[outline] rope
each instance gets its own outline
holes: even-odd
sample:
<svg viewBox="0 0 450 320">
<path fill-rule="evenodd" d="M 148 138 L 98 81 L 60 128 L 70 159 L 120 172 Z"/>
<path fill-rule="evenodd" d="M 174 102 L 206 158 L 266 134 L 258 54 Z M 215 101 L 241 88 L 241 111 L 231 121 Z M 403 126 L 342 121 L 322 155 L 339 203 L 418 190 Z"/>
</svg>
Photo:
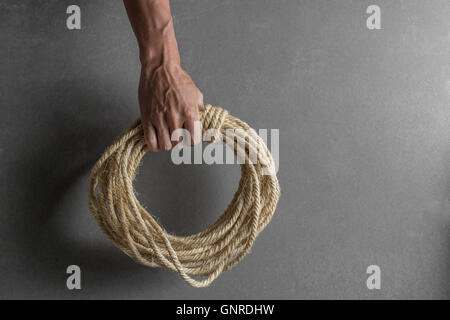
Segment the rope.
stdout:
<svg viewBox="0 0 450 320">
<path fill-rule="evenodd" d="M 138 262 L 150 267 L 163 267 L 176 272 L 188 283 L 195 287 L 204 287 L 209 285 L 223 272 L 237 264 L 250 250 L 257 236 L 269 222 L 275 210 L 280 193 L 278 181 L 275 172 L 272 156 L 261 138 L 244 122 L 230 115 L 223 109 L 206 104 L 205 111 L 200 113 L 203 133 L 210 129 L 217 129 L 211 140 L 216 141 L 220 139 L 232 147 L 237 155 L 241 154 L 245 163 L 241 164 L 241 177 L 238 189 L 226 210 L 212 226 L 201 232 L 190 236 L 182 237 L 168 234 L 141 205 L 135 195 L 132 183 L 135 177 L 137 168 L 146 152 L 146 145 L 144 139 L 140 118 L 110 146 L 96 163 L 91 173 L 89 189 L 89 207 L 102 230 L 117 247 Z M 256 162 L 251 156 L 254 151 L 258 151 Z M 268 169 L 269 175 L 263 172 Z"/>
</svg>

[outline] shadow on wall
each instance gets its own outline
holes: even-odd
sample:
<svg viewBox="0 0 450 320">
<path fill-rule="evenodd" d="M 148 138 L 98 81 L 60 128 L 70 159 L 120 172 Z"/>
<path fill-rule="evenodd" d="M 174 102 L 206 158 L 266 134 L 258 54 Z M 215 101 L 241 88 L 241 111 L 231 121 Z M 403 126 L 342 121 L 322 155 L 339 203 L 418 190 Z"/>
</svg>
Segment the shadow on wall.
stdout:
<svg viewBox="0 0 450 320">
<path fill-rule="evenodd" d="M 34 272 L 25 272 L 24 277 L 30 276 L 30 283 L 38 282 L 51 296 L 57 292 L 69 291 L 65 288 L 67 274 L 65 272 L 68 264 L 76 264 L 81 267 L 83 274 L 83 282 L 88 283 L 90 290 L 97 288 L 99 291 L 110 283 L 117 284 L 121 281 L 139 281 L 135 276 L 141 272 L 147 285 L 151 284 L 152 289 L 157 291 L 160 286 L 167 286 L 170 279 L 169 272 L 159 269 L 151 269 L 138 264 L 114 247 L 106 237 L 101 236 L 101 240 L 85 241 L 92 238 L 92 234 L 101 232 L 89 211 L 87 204 L 87 183 L 90 170 L 103 151 L 131 122 L 111 115 L 116 109 L 109 104 L 102 103 L 102 99 L 86 86 L 80 84 L 63 82 L 58 85 L 53 92 L 49 92 L 42 101 L 32 101 L 33 107 L 37 110 L 49 108 L 49 101 L 53 101 L 47 117 L 39 119 L 40 125 L 35 126 L 30 130 L 26 139 L 33 138 L 29 148 L 23 148 L 21 153 L 16 153 L 15 170 L 9 173 L 10 177 L 15 180 L 22 192 L 20 198 L 27 201 L 11 200 L 17 204 L 14 231 L 18 253 L 25 257 L 22 268 L 27 269 L 30 263 Z M 158 153 L 152 159 L 152 174 L 156 180 L 163 180 L 169 185 L 176 185 L 180 181 L 179 170 L 167 170 L 172 164 L 167 162 L 167 154 Z M 199 177 L 194 186 L 203 185 L 203 192 L 201 197 L 195 188 L 186 189 L 187 197 L 198 198 L 214 198 L 214 181 L 217 177 L 206 174 Z M 82 198 L 78 197 L 68 205 L 73 208 L 68 212 L 60 207 L 77 180 L 84 183 L 79 187 L 86 190 Z M 165 216 L 163 226 L 170 227 L 179 224 L 181 213 Z M 183 233 L 194 227 L 198 228 L 205 221 L 201 215 L 194 215 Z M 154 187 L 150 199 L 165 199 L 164 191 Z M 90 216 L 82 223 L 71 223 L 81 218 L 69 215 Z M 114 119 L 105 124 L 97 119 Z"/>
<path fill-rule="evenodd" d="M 33 138 L 30 148 L 25 148 L 23 154 L 17 154 L 16 168 L 17 172 L 11 173 L 21 187 L 26 202 L 18 203 L 17 212 L 22 212 L 22 217 L 15 217 L 19 222 L 15 231 L 20 252 L 34 265 L 35 272 L 31 275 L 35 281 L 42 281 L 45 288 L 65 288 L 65 282 L 67 262 L 71 261 L 86 269 L 103 274 L 97 279 L 105 279 L 115 277 L 126 272 L 136 272 L 136 266 L 130 263 L 110 247 L 95 244 L 79 246 L 82 242 L 71 241 L 66 237 L 68 222 L 74 221 L 73 217 L 61 217 L 66 213 L 58 210 L 60 202 L 75 181 L 88 175 L 91 168 L 104 149 L 123 129 L 119 121 L 104 126 L 98 119 L 105 118 L 105 110 L 112 109 L 112 106 L 101 105 L 101 98 L 87 95 L 85 89 L 77 83 L 60 83 L 54 92 L 49 92 L 44 101 L 33 102 L 36 111 L 48 108 L 49 101 L 53 101 L 49 117 L 39 119 L 42 125 L 34 127 L 28 135 Z M 84 121 L 85 117 L 79 115 L 88 113 L 91 121 Z M 65 96 L 63 104 L 58 97 L 62 91 Z M 77 234 L 82 238 L 85 230 L 76 230 Z M 76 200 L 87 202 L 87 190 L 85 198 Z"/>
</svg>

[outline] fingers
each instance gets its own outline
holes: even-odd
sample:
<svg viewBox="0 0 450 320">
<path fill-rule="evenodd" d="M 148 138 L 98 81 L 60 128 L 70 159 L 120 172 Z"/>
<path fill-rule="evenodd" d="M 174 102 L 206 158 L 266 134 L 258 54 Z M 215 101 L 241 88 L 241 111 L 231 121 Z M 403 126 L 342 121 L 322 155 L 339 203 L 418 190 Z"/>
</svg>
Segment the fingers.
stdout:
<svg viewBox="0 0 450 320">
<path fill-rule="evenodd" d="M 147 121 L 144 126 L 144 136 L 147 146 L 148 150 L 152 151 L 153 152 L 157 152 L 158 150 L 158 146 L 156 133 L 154 128 L 150 121 Z"/>
<path fill-rule="evenodd" d="M 158 148 L 161 150 L 169 150 L 172 148 L 172 144 L 170 139 L 169 130 L 168 126 L 164 118 L 162 113 L 159 113 L 153 121 L 154 125 L 156 129 L 156 133 L 158 142 Z"/>
<path fill-rule="evenodd" d="M 171 113 L 167 113 L 165 118 L 168 125 L 169 129 L 170 138 L 172 139 L 172 133 L 176 130 L 183 127 L 183 121 L 180 115 L 177 113 L 169 112 Z M 175 146 L 179 141 L 177 141 L 171 140 L 172 144 L 172 146 Z M 180 140 L 182 138 L 178 139 Z"/>
<path fill-rule="evenodd" d="M 144 136 L 148 149 L 153 152 L 156 152 L 160 150 L 169 150 L 179 142 L 177 141 L 171 141 L 171 135 L 173 131 L 183 127 L 189 131 L 191 139 L 189 142 L 190 145 L 195 145 L 201 142 L 201 130 L 198 113 L 194 111 L 187 113 L 183 126 L 183 120 L 178 114 L 167 113 L 165 118 L 162 113 L 154 117 L 152 121 L 147 121 L 144 127 Z"/>
</svg>

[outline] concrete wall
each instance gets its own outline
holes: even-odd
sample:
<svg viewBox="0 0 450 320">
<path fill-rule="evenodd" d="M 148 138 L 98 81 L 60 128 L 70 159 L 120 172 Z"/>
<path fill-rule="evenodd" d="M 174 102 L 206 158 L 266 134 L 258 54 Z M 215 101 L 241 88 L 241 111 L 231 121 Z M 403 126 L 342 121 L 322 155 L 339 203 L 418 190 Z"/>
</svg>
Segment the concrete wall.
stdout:
<svg viewBox="0 0 450 320">
<path fill-rule="evenodd" d="M 209 289 L 191 289 L 175 273 L 139 266 L 111 244 L 100 231 L 87 206 L 87 189 L 89 170 L 105 148 L 139 115 L 137 101 L 139 66 L 136 42 L 121 1 L 3 1 L 0 5 L 0 91 L 0 298 L 57 298 L 232 299 L 333 299 L 450 298 L 450 56 L 450 3 L 445 0 L 371 1 L 349 0 L 332 1 L 264 0 L 171 0 L 183 65 L 205 95 L 205 101 L 225 108 L 255 128 L 280 128 L 280 180 L 282 195 L 273 220 L 256 241 L 253 251 L 238 266 L 222 275 Z M 238 165 L 173 165 L 168 153 L 147 154 L 135 185 L 140 199 L 169 231 L 187 235 L 205 228 L 219 217 L 236 189 L 240 174 Z M 66 7 L 72 3 L 81 6 L 82 30 L 69 32 L 66 27 Z M 78 264 L 82 271 L 82 291 L 66 290 L 66 266 Z M 377 264 L 381 269 L 381 290 L 366 289 L 366 267 Z M 382 30 L 368 30 L 366 8 L 371 4 L 380 5 Z"/>
</svg>

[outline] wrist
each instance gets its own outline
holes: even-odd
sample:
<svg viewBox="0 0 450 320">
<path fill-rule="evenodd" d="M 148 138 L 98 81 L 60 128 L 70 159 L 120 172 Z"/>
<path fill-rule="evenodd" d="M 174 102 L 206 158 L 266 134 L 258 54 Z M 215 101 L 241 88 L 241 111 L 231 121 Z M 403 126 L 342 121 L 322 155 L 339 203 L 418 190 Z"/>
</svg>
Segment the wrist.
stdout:
<svg viewBox="0 0 450 320">
<path fill-rule="evenodd" d="M 158 19 L 158 21 L 151 24 L 152 25 L 146 33 L 147 37 L 139 39 L 139 53 L 141 64 L 150 64 L 179 63 L 180 58 L 173 25 L 172 16 L 167 17 Z"/>
<path fill-rule="evenodd" d="M 165 42 L 161 42 L 163 43 L 153 44 L 149 46 L 141 47 L 140 48 L 139 58 L 142 66 L 149 65 L 157 66 L 165 64 L 180 64 L 180 58 L 178 48 L 172 44 Z"/>
</svg>

